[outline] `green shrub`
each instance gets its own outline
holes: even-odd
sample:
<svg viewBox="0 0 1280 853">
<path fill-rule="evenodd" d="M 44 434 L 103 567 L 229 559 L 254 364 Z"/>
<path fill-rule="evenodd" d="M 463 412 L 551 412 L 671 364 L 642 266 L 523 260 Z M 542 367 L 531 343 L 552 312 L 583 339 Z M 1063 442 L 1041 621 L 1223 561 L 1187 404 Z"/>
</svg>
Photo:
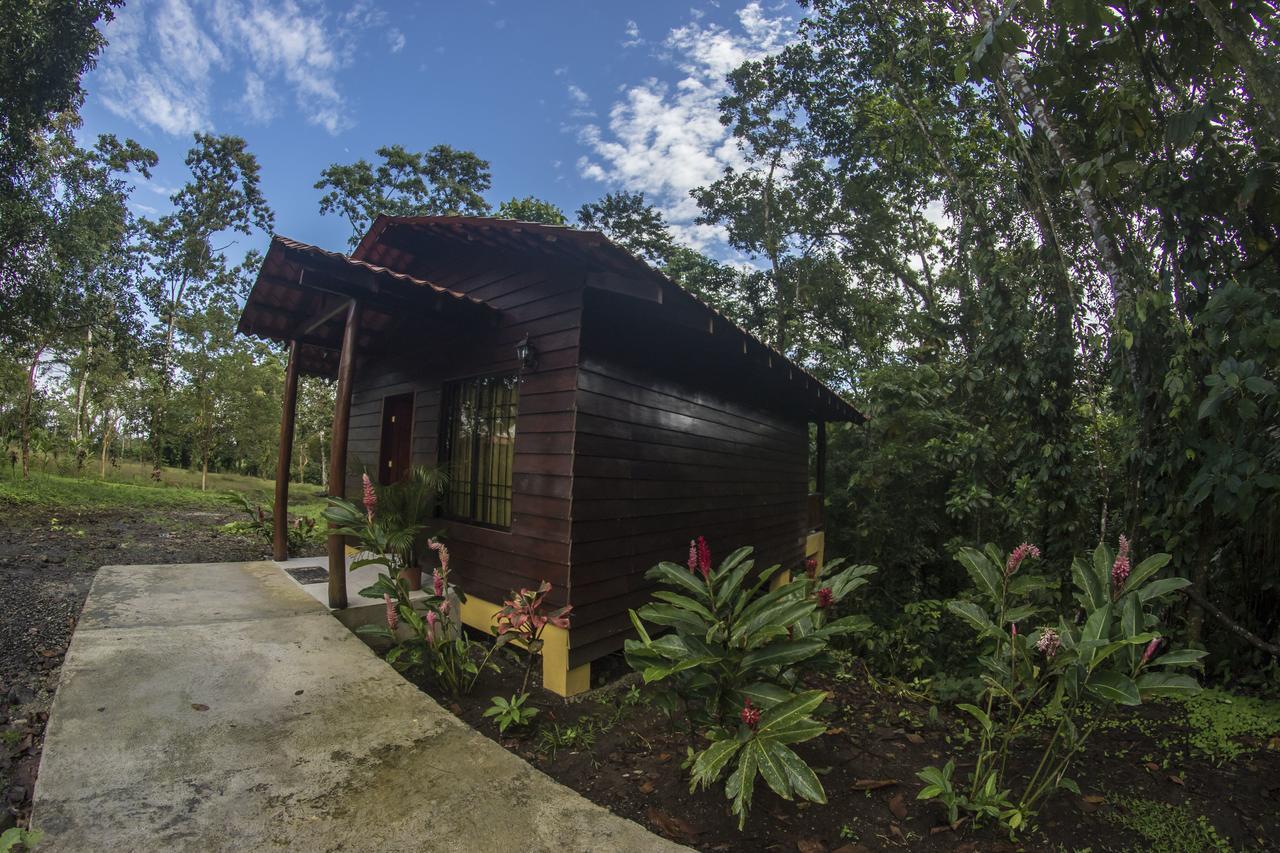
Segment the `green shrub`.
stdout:
<svg viewBox="0 0 1280 853">
<path fill-rule="evenodd" d="M 828 620 L 828 616 L 846 596 L 867 582 L 874 566 L 852 566 L 839 571 L 842 561 L 835 561 L 764 593 L 765 587 L 781 568 L 776 565 L 755 574 L 751 547 L 738 548 L 714 570 L 704 539 L 691 544 L 689 568 L 663 561 L 646 574 L 671 589 L 655 592 L 656 601 L 630 613 L 639 638 L 625 643 L 626 660 L 651 685 L 658 685 L 659 704 L 670 712 L 682 706 L 692 726 L 702 728 L 710 745 L 695 754 L 691 748 L 691 789 L 713 785 L 732 763 L 725 790 L 741 828 L 745 823 L 757 774 L 781 797 L 825 802 L 825 794 L 815 774 L 789 746 L 821 735 L 826 726 L 810 717 L 826 698 L 823 691 L 798 691 L 799 663 L 817 664 L 833 636 L 864 630 L 870 621 L 860 615 Z M 655 640 L 646 629 L 645 623 L 671 630 Z"/>
</svg>

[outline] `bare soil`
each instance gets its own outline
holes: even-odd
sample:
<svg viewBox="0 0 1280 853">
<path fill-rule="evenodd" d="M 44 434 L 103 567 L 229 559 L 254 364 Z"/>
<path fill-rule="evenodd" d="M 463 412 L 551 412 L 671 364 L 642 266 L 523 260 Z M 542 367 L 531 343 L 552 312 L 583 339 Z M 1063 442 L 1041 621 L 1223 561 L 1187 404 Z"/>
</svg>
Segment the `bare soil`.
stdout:
<svg viewBox="0 0 1280 853">
<path fill-rule="evenodd" d="M 1170 744 L 1183 744 L 1182 715 L 1174 705 L 1148 705 L 1126 724 L 1097 732 L 1070 772 L 1082 788 L 1081 798 L 1064 792 L 1046 801 L 1034 831 L 1012 840 L 999 826 L 949 826 L 942 805 L 915 799 L 923 785 L 915 772 L 957 758 L 956 779 L 968 778 L 970 749 L 964 746 L 966 717 L 942 707 L 931 718 L 930 703 L 879 684 L 858 665 L 841 679 L 811 676 L 808 686 L 829 690 L 835 708 L 826 735 L 796 748 L 818 773 L 829 799 L 827 806 L 781 800 L 758 779 L 753 807 L 744 831 L 739 831 L 721 787 L 691 793 L 682 763 L 692 742 L 681 719 L 669 719 L 630 690 L 639 682 L 618 659 L 611 664 L 614 684 L 569 701 L 535 687 L 530 702 L 541 711 L 531 726 L 502 735 L 483 713 L 493 695 L 509 696 L 519 690 L 522 667 L 507 661 L 501 674 L 485 674 L 471 695 L 455 698 L 424 686 L 459 717 L 588 798 L 671 839 L 704 851 L 794 851 L 812 853 L 897 849 L 933 851 L 1074 850 L 1158 850 L 1149 839 L 1121 825 L 1134 798 L 1185 807 L 1186 814 L 1204 816 L 1231 849 L 1280 849 L 1280 754 L 1275 743 L 1259 743 L 1254 753 L 1221 767 Z M 1030 738 L 1012 751 L 1011 768 L 1027 775 L 1039 759 L 1043 741 Z M 556 728 L 589 732 L 581 744 L 552 750 L 546 734 Z M 1168 850 L 1208 849 L 1189 836 Z"/>
<path fill-rule="evenodd" d="M 233 509 L 150 508 L 142 512 L 119 509 L 95 509 L 65 512 L 45 508 L 5 506 L 0 522 L 0 796 L 0 830 L 27 820 L 42 747 L 44 730 L 66 649 L 97 569 L 104 565 L 254 560 L 269 557 L 269 546 L 262 541 L 219 532 L 221 524 L 244 517 Z"/>
</svg>

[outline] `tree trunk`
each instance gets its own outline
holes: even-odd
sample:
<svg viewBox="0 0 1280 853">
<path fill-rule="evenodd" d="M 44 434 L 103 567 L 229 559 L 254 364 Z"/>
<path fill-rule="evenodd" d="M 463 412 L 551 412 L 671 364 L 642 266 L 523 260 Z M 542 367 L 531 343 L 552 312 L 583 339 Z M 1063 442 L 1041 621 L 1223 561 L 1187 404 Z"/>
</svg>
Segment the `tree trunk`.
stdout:
<svg viewBox="0 0 1280 853">
<path fill-rule="evenodd" d="M 1265 58 L 1260 56 L 1248 38 L 1236 32 L 1227 22 L 1212 0 L 1193 0 L 1231 59 L 1243 72 L 1248 92 L 1259 104 L 1273 138 L 1280 138 L 1280 87 L 1277 83 L 1274 69 Z"/>
<path fill-rule="evenodd" d="M 207 491 L 208 463 L 209 454 L 207 449 L 207 447 L 203 454 L 201 482 L 201 491 Z"/>
<path fill-rule="evenodd" d="M 105 479 L 111 435 L 114 427 L 114 419 L 109 409 L 104 413 L 103 420 L 103 434 L 101 451 L 100 470 L 100 479 Z"/>
<path fill-rule="evenodd" d="M 86 343 L 81 373 L 77 386 L 76 401 L 76 410 L 73 439 L 75 445 L 78 449 L 84 441 L 84 426 L 86 399 L 87 379 L 93 351 L 93 344 L 92 327 L 87 327 L 86 332 Z"/>
<path fill-rule="evenodd" d="M 1205 609 L 1201 604 L 1209 599 L 1207 587 L 1210 563 L 1213 553 L 1212 518 L 1206 513 L 1201 513 L 1201 527 L 1198 532 L 1199 540 L 1196 557 L 1191 567 L 1190 587 L 1185 591 L 1191 603 L 1187 615 L 1186 639 L 1188 644 L 1194 647 L 1203 647 L 1203 632 Z"/>
<path fill-rule="evenodd" d="M 29 478 L 30 462 L 30 418 L 35 386 L 36 373 L 44 348 L 43 343 L 36 351 L 30 365 L 26 390 L 20 416 L 22 476 L 24 480 Z"/>
</svg>

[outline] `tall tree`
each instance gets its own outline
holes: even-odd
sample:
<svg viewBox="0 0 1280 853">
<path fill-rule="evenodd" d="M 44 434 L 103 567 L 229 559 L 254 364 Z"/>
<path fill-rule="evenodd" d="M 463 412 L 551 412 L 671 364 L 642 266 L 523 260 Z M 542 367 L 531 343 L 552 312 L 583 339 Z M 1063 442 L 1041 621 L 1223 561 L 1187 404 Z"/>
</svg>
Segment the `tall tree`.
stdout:
<svg viewBox="0 0 1280 853">
<path fill-rule="evenodd" d="M 349 165 L 333 164 L 323 170 L 314 188 L 326 191 L 319 203 L 321 214 L 337 213 L 347 220 L 353 230 L 348 242 L 354 248 L 378 215 L 414 216 L 433 215 L 485 215 L 492 209 L 482 196 L 491 186 L 490 163 L 474 153 L 439 144 L 424 152 L 412 152 L 400 145 L 384 146 L 375 151 L 381 161 L 376 167 L 363 158 Z"/>
<path fill-rule="evenodd" d="M 597 201 L 582 205 L 577 212 L 577 220 L 580 227 L 601 232 L 612 241 L 655 267 L 663 265 L 674 251 L 676 244 L 660 211 L 646 202 L 643 193 L 620 191 L 607 194 Z"/>
</svg>

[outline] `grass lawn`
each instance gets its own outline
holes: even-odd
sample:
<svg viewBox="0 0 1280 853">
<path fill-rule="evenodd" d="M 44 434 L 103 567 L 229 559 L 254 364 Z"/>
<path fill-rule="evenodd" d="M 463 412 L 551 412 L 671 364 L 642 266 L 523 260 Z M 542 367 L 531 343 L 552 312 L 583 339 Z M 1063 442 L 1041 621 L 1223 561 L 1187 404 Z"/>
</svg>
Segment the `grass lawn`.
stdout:
<svg viewBox="0 0 1280 853">
<path fill-rule="evenodd" d="M 273 497 L 274 481 L 234 474 L 211 473 L 208 478 L 208 490 L 200 491 L 200 472 L 168 467 L 163 469 L 162 482 L 154 483 L 150 478 L 150 467 L 133 461 L 109 468 L 106 480 L 98 478 L 96 471 L 87 470 L 81 477 L 32 471 L 29 479 L 24 480 L 19 476 L 0 476 L 0 504 L 51 508 L 65 511 L 82 509 L 196 507 L 239 508 L 232 493 L 242 494 L 252 502 L 268 505 Z M 318 518 L 324 506 L 320 487 L 312 484 L 290 484 L 289 514 Z"/>
</svg>

